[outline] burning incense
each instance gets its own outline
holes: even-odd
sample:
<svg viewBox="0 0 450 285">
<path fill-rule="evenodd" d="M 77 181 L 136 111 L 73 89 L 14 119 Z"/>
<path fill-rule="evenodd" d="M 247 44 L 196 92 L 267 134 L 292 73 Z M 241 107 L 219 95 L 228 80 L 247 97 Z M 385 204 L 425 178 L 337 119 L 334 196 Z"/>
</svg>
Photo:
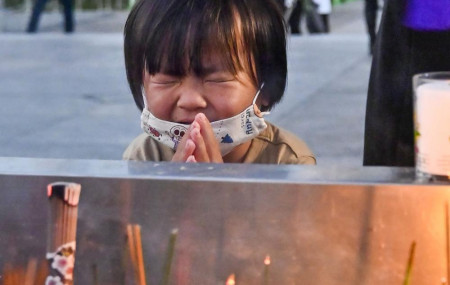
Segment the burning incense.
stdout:
<svg viewBox="0 0 450 285">
<path fill-rule="evenodd" d="M 235 274 L 231 274 L 227 279 L 226 284 L 224 285 L 235 285 Z"/>
<path fill-rule="evenodd" d="M 76 231 L 78 212 L 78 206 L 81 188 L 79 184 L 63 182 L 57 182 L 48 185 L 47 189 L 47 193 L 50 205 L 48 214 L 49 220 L 48 226 L 47 247 L 47 252 L 46 257 L 48 261 L 50 274 L 46 280 L 46 284 L 52 282 L 57 282 L 54 284 L 73 284 L 73 271 L 75 260 L 76 236 Z"/>
<path fill-rule="evenodd" d="M 265 258 L 264 263 L 264 270 L 263 283 L 264 285 L 268 285 L 269 283 L 269 269 L 271 262 L 270 256 L 268 254 Z"/>
<path fill-rule="evenodd" d="M 141 228 L 139 225 L 135 225 L 129 224 L 127 227 L 127 233 L 128 247 L 129 251 L 134 273 L 134 279 L 138 285 L 146 285 L 146 279 L 144 263 L 142 247 L 141 234 Z"/>
<path fill-rule="evenodd" d="M 411 274 L 413 266 L 414 257 L 415 251 L 416 243 L 417 242 L 413 241 L 410 247 L 409 257 L 408 260 L 407 267 L 404 280 L 403 285 L 408 285 L 410 284 Z"/>
<path fill-rule="evenodd" d="M 174 253 L 175 245 L 178 233 L 178 229 L 173 229 L 170 236 L 169 241 L 167 252 L 166 260 L 164 266 L 163 277 L 162 284 L 164 285 L 168 285 L 169 283 L 170 274 L 171 270 L 171 266 Z"/>
</svg>

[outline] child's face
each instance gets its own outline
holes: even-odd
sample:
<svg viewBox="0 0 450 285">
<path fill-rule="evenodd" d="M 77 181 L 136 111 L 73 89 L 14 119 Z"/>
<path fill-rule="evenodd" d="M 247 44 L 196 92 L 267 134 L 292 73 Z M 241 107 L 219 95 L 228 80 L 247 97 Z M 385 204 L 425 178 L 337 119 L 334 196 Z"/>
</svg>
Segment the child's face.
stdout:
<svg viewBox="0 0 450 285">
<path fill-rule="evenodd" d="M 208 62 L 203 63 L 206 71 L 201 77 L 191 72 L 187 75 L 182 77 L 170 75 L 162 72 L 151 75 L 145 71 L 144 78 L 144 89 L 149 111 L 160 119 L 180 123 L 189 124 L 193 121 L 196 114 L 203 112 L 210 121 L 215 121 L 228 118 L 238 114 L 251 105 L 257 90 L 247 73 L 241 71 L 235 76 L 224 68 L 220 61 L 209 58 Z"/>
</svg>

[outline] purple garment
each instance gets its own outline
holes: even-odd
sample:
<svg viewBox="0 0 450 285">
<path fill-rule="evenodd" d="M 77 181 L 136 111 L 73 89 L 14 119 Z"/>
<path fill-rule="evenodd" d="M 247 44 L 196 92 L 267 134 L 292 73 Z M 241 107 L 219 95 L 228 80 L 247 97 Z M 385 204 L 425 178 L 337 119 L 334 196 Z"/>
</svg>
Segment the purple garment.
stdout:
<svg viewBox="0 0 450 285">
<path fill-rule="evenodd" d="M 439 31 L 450 30 L 450 0 L 407 0 L 406 9 L 404 17 L 403 22 L 405 26 L 410 28 L 416 30 Z"/>
</svg>

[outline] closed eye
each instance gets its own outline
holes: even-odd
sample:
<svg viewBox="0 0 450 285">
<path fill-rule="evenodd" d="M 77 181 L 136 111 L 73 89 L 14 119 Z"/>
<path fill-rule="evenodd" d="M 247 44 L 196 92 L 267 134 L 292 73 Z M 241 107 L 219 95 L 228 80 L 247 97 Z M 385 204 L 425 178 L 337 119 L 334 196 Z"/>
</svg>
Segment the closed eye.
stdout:
<svg viewBox="0 0 450 285">
<path fill-rule="evenodd" d="M 205 79 L 205 82 L 216 83 L 220 83 L 231 82 L 235 80 L 235 78 L 213 78 L 209 79 Z"/>
<path fill-rule="evenodd" d="M 171 85 L 176 84 L 180 82 L 179 80 L 152 80 L 151 83 L 152 83 L 160 85 Z"/>
<path fill-rule="evenodd" d="M 157 74 L 151 77 L 150 82 L 154 84 L 163 85 L 172 85 L 176 84 L 180 82 L 180 78 L 176 77 L 177 76 L 172 76 L 160 73 L 157 73 Z"/>
</svg>

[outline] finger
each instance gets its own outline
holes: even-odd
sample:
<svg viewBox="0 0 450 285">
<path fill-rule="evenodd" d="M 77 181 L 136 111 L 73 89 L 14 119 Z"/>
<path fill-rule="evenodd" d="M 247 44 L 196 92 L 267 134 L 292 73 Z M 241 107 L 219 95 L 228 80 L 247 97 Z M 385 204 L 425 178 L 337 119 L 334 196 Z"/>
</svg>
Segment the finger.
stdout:
<svg viewBox="0 0 450 285">
<path fill-rule="evenodd" d="M 192 154 L 194 150 L 192 148 L 196 149 L 195 148 L 195 144 L 192 142 L 187 145 L 187 142 L 190 137 L 190 133 L 192 130 L 194 126 L 191 124 L 186 132 L 182 138 L 179 142 L 175 153 L 171 161 L 174 162 L 185 162 L 188 156 Z"/>
<path fill-rule="evenodd" d="M 197 162 L 194 156 L 195 155 L 191 155 L 187 158 L 186 162 L 189 163 L 196 163 Z"/>
<path fill-rule="evenodd" d="M 195 144 L 195 149 L 194 154 L 196 161 L 201 162 L 211 162 L 206 145 L 201 134 L 200 128 L 196 128 L 195 130 L 194 128 L 190 134 L 191 138 Z"/>
<path fill-rule="evenodd" d="M 179 145 L 172 159 L 172 162 L 185 162 L 188 160 L 189 156 L 193 155 L 196 147 L 195 143 L 189 138 L 187 138 L 184 143 L 183 139 Z"/>
<path fill-rule="evenodd" d="M 200 126 L 200 133 L 202 137 L 207 150 L 210 162 L 223 162 L 223 159 L 220 150 L 219 144 L 216 138 L 213 130 L 211 124 L 207 118 L 203 113 L 196 114 L 195 120 Z"/>
</svg>

